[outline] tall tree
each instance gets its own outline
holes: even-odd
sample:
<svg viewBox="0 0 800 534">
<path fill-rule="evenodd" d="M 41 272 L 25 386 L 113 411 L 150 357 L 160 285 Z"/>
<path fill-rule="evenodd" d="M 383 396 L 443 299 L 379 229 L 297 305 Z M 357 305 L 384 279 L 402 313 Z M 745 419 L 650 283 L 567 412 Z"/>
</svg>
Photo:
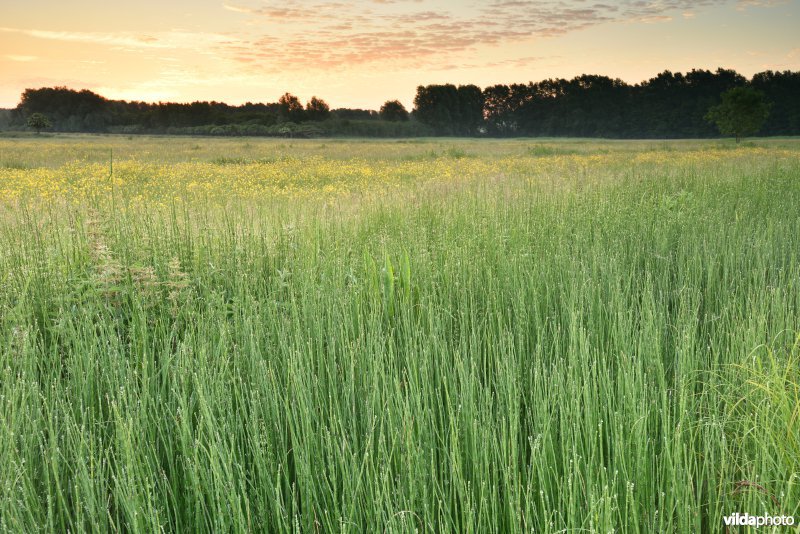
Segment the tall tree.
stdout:
<svg viewBox="0 0 800 534">
<path fill-rule="evenodd" d="M 391 100 L 384 103 L 380 109 L 380 119 L 388 121 L 409 121 L 409 114 L 404 105 L 398 100 Z"/>
<path fill-rule="evenodd" d="M 520 127 L 519 108 L 520 110 L 519 92 L 515 90 L 515 85 L 495 85 L 483 89 L 484 107 L 484 116 L 489 134 L 502 136 L 518 134 Z"/>
<path fill-rule="evenodd" d="M 770 106 L 765 100 L 762 93 L 752 88 L 743 86 L 731 89 L 722 94 L 721 103 L 710 108 L 705 119 L 716 124 L 721 134 L 735 136 L 737 144 L 745 136 L 757 133 L 764 123 L 769 114 Z"/>
<path fill-rule="evenodd" d="M 415 106 L 414 111 L 415 117 L 421 122 L 432 127 L 438 135 L 473 135 L 479 132 L 483 125 L 483 95 L 481 89 L 473 85 L 457 86 L 450 84 L 438 85 L 418 86 L 414 102 Z"/>
<path fill-rule="evenodd" d="M 457 88 L 458 102 L 458 111 L 456 119 L 456 132 L 460 135 L 468 135 L 473 136 L 482 133 L 485 125 L 483 107 L 484 109 L 484 98 L 482 90 L 478 87 L 474 85 L 462 85 Z"/>
<path fill-rule="evenodd" d="M 330 107 L 325 101 L 315 96 L 314 95 L 306 105 L 306 119 L 313 121 L 322 121 L 328 118 L 330 114 Z"/>
<path fill-rule="evenodd" d="M 454 127 L 457 119 L 458 110 L 457 95 L 457 89 L 454 85 L 449 84 L 445 85 L 437 85 L 419 86 L 414 100 L 414 115 L 420 122 L 433 128 L 437 135 L 452 135 L 456 132 Z"/>
<path fill-rule="evenodd" d="M 797 135 L 800 131 L 800 84 L 800 72 L 785 71 L 781 72 L 768 71 L 755 74 L 752 79 L 750 86 L 763 93 L 765 97 L 772 105 L 769 116 L 761 130 L 762 135 Z"/>
<path fill-rule="evenodd" d="M 305 111 L 298 97 L 287 92 L 279 98 L 278 104 L 281 116 L 284 121 L 295 122 L 301 122 L 305 117 Z"/>
<path fill-rule="evenodd" d="M 61 86 L 52 88 L 26 89 L 17 108 L 21 115 L 27 117 L 35 113 L 44 114 L 55 122 L 58 129 L 66 131 L 88 131 L 99 132 L 104 131 L 109 118 L 107 100 L 100 96 L 88 90 L 76 91 Z"/>
</svg>

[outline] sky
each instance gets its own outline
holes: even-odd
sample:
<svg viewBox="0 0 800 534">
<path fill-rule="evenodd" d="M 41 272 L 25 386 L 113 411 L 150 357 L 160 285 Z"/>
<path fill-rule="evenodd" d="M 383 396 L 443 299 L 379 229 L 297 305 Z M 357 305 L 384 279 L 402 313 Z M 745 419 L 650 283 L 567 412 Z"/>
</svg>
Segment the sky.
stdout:
<svg viewBox="0 0 800 534">
<path fill-rule="evenodd" d="M 57 85 L 90 90 L 112 99 L 189 102 L 208 99 L 230 103 L 274 102 L 287 90 L 305 101 L 316 94 L 334 107 L 378 108 L 385 100 L 398 99 L 410 108 L 417 85 L 436 83 L 475 84 L 482 86 L 600 73 L 636 84 L 666 70 L 685 72 L 694 68 L 732 68 L 747 76 L 766 70 L 800 70 L 800 0 L 279 0 L 143 0 L 120 2 L 109 0 L 0 0 L 0 107 L 15 107 L 24 89 Z"/>
</svg>

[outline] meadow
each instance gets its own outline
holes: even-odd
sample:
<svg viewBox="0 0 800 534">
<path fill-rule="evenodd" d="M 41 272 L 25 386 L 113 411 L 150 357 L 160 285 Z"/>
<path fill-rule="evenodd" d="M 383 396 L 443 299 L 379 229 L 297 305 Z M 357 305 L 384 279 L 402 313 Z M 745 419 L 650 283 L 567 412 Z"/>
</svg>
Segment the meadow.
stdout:
<svg viewBox="0 0 800 534">
<path fill-rule="evenodd" d="M 800 140 L 706 141 L 470 140 L 359 141 L 59 136 L 0 138 L 0 530 L 18 532 L 725 532 L 722 517 L 734 513 L 800 516 Z"/>
</svg>

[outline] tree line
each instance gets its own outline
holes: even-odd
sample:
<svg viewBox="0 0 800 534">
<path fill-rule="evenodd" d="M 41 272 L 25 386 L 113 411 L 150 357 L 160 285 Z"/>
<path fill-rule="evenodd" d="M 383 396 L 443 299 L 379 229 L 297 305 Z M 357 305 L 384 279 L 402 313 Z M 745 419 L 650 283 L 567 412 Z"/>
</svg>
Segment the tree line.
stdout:
<svg viewBox="0 0 800 534">
<path fill-rule="evenodd" d="M 770 112 L 759 133 L 763 135 L 798 135 L 800 129 L 800 72 L 778 72 L 768 71 L 756 74 L 749 80 L 732 70 L 718 69 L 715 73 L 707 70 L 693 70 L 685 74 L 665 71 L 640 84 L 630 85 L 621 80 L 603 76 L 583 75 L 570 79 L 549 79 L 537 83 L 491 86 L 483 90 L 487 134 L 499 136 L 562 136 L 628 138 L 701 138 L 718 136 L 717 126 L 706 117 L 710 108 L 718 104 L 723 93 L 737 87 L 748 87 L 758 92 L 770 106 Z"/>
<path fill-rule="evenodd" d="M 767 103 L 769 112 L 759 131 L 760 135 L 800 135 L 800 72 L 761 72 L 748 79 L 733 70 L 719 68 L 715 71 L 695 69 L 685 74 L 665 71 L 646 81 L 632 85 L 621 80 L 598 75 L 582 75 L 569 79 L 551 79 L 523 84 L 502 84 L 481 88 L 475 85 L 427 85 L 418 87 L 411 113 L 397 100 L 387 101 L 379 111 L 359 109 L 333 109 L 321 98 L 313 97 L 305 105 L 294 95 L 286 92 L 276 103 L 250 103 L 234 106 L 219 102 L 153 103 L 109 100 L 89 90 L 76 91 L 65 87 L 26 89 L 8 122 L 19 127 L 35 113 L 47 118 L 47 126 L 57 131 L 135 133 L 168 133 L 204 135 L 263 135 L 304 136 L 339 135 L 372 137 L 447 136 L 551 136 L 626 138 L 701 138 L 719 136 L 717 128 L 709 118 L 709 111 L 720 103 L 722 94 L 735 88 L 746 88 Z"/>
<path fill-rule="evenodd" d="M 252 135 L 313 136 L 331 134 L 377 136 L 406 136 L 431 134 L 430 130 L 420 123 L 411 125 L 409 119 L 410 115 L 402 104 L 396 101 L 387 102 L 379 111 L 360 109 L 332 109 L 322 98 L 312 97 L 304 106 L 296 95 L 285 93 L 274 103 L 247 103 L 237 106 L 215 101 L 184 103 L 165 102 L 153 103 L 134 101 L 109 100 L 89 90 L 74 90 L 63 86 L 25 90 L 17 107 L 12 111 L 11 126 L 22 126 L 33 116 L 46 119 L 48 127 L 56 131 L 68 132 L 119 133 L 166 133 L 208 135 Z"/>
</svg>

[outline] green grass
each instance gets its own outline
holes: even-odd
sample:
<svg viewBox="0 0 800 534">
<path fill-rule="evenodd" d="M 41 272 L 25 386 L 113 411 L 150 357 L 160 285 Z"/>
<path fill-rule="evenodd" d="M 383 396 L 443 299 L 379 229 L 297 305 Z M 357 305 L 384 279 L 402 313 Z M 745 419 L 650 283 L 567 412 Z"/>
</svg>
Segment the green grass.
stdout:
<svg viewBox="0 0 800 534">
<path fill-rule="evenodd" d="M 231 141 L 165 140 L 139 142 L 124 156 L 153 161 L 218 160 L 235 177 L 238 165 L 277 156 L 402 160 L 431 152 L 467 162 L 515 154 L 535 156 L 517 174 L 456 183 L 430 181 L 363 202 L 353 198 L 210 203 L 174 202 L 128 209 L 119 197 L 76 206 L 58 199 L 0 205 L 0 530 L 20 532 L 113 531 L 142 532 L 722 532 L 722 516 L 736 512 L 800 516 L 800 163 L 800 142 L 782 140 L 790 155 L 744 147 L 727 158 L 705 161 L 696 153 L 718 143 L 674 143 L 660 162 L 592 163 L 593 152 L 653 153 L 649 143 L 507 142 L 346 143 L 279 145 L 253 141 L 223 157 Z M 8 159 L 36 167 L 107 149 L 47 139 L 46 161 L 24 151 L 37 140 L 5 141 Z M 538 177 L 539 161 L 585 153 L 570 173 Z M 91 142 L 128 143 L 124 138 Z"/>
</svg>

